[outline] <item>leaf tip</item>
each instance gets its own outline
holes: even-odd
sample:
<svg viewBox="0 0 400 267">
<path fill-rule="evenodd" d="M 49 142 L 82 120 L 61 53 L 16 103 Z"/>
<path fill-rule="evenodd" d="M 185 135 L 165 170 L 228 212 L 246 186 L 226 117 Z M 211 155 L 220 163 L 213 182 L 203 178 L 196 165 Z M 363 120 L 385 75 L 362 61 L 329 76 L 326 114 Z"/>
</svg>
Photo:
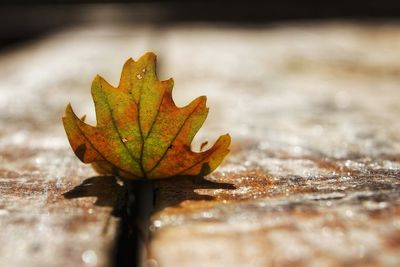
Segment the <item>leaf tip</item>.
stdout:
<svg viewBox="0 0 400 267">
<path fill-rule="evenodd" d="M 162 81 L 161 82 L 162 86 L 164 87 L 167 92 L 172 93 L 172 91 L 174 84 L 174 80 L 175 79 L 171 78 L 170 79 Z"/>
<path fill-rule="evenodd" d="M 64 111 L 64 113 L 62 119 L 64 120 L 72 111 L 72 107 L 71 103 L 68 103 Z"/>
<path fill-rule="evenodd" d="M 230 151 L 229 148 L 229 147 L 231 143 L 231 137 L 229 133 L 227 133 L 221 136 L 220 137 L 221 142 L 221 146 L 225 147 L 228 152 Z"/>
<path fill-rule="evenodd" d="M 97 73 L 93 80 L 93 82 L 97 82 L 101 80 L 103 78 L 98 74 Z"/>
<path fill-rule="evenodd" d="M 151 59 L 156 59 L 157 57 L 155 53 L 150 51 L 146 52 L 142 57 L 144 58 Z"/>
</svg>

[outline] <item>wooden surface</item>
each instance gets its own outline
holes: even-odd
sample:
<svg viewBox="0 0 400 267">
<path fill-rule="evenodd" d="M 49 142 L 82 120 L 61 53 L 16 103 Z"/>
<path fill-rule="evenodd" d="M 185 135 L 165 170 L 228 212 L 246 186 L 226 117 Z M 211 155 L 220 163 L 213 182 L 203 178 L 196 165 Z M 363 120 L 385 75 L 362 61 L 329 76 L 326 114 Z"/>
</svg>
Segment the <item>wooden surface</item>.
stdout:
<svg viewBox="0 0 400 267">
<path fill-rule="evenodd" d="M 60 121 L 65 105 L 70 101 L 78 114 L 88 114 L 88 122 L 94 122 L 94 109 L 90 96 L 90 82 L 97 72 L 113 84 L 117 84 L 122 65 L 128 57 L 137 57 L 149 50 L 158 54 L 159 74 L 162 79 L 175 77 L 174 99 L 182 106 L 198 95 L 207 95 L 210 108 L 209 118 L 194 141 L 195 150 L 205 138 L 211 143 L 221 134 L 228 132 L 233 136 L 232 152 L 218 171 L 205 178 L 216 183 L 201 181 L 173 181 L 161 183 L 157 201 L 157 209 L 152 218 L 149 264 L 161 266 L 400 266 L 400 120 L 400 77 L 400 26 L 395 23 L 378 24 L 316 23 L 311 24 L 271 25 L 245 28 L 209 25 L 156 26 L 146 25 L 129 26 L 89 25 L 62 31 L 31 43 L 2 52 L 0 56 L 0 192 L 0 266 L 110 266 L 116 240 L 119 217 L 115 208 L 121 195 L 121 186 L 111 178 L 97 177 L 90 167 L 79 162 L 70 149 Z"/>
</svg>

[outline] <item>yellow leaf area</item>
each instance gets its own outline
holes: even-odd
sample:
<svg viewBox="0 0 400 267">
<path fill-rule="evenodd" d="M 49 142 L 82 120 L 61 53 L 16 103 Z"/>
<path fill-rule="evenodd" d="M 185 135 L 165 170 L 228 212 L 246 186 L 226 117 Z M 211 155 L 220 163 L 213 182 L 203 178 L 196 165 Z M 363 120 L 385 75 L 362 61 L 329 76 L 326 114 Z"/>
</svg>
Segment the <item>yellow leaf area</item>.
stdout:
<svg viewBox="0 0 400 267">
<path fill-rule="evenodd" d="M 202 125 L 206 118 L 208 113 L 205 96 L 198 97 L 185 107 L 180 108 L 175 105 L 172 98 L 173 79 L 161 81 L 156 76 L 156 56 L 152 53 L 147 53 L 137 61 L 130 59 L 124 64 L 119 86 L 115 88 L 99 76 L 94 79 L 91 90 L 97 117 L 97 125 L 93 126 L 86 124 L 83 119 L 79 119 L 73 111 L 71 105 L 67 106 L 63 120 L 65 130 L 72 148 L 79 159 L 85 163 L 91 163 L 100 173 L 117 175 L 129 179 L 158 179 L 183 175 L 204 175 L 210 173 L 218 166 L 229 151 L 230 138 L 228 134 L 220 136 L 216 142 L 209 150 L 199 153 L 191 151 L 190 145 L 195 135 Z"/>
</svg>

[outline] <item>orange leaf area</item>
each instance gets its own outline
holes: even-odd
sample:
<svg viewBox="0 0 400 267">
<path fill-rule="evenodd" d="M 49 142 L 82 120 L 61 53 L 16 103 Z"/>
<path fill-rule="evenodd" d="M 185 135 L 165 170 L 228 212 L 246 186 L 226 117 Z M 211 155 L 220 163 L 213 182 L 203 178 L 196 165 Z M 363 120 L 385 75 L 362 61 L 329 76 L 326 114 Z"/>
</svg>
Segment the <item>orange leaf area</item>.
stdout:
<svg viewBox="0 0 400 267">
<path fill-rule="evenodd" d="M 213 146 L 209 150 L 199 153 L 191 151 L 190 146 L 194 137 L 206 119 L 208 112 L 205 96 L 198 97 L 185 107 L 180 108 L 175 105 L 172 98 L 173 79 L 161 81 L 156 76 L 156 56 L 152 53 L 147 53 L 137 61 L 130 59 L 124 64 L 119 85 L 116 89 L 101 77 L 97 75 L 92 84 L 91 92 L 94 101 L 97 119 L 97 126 L 92 126 L 85 123 L 84 118 L 79 119 L 74 112 L 71 105 L 67 106 L 63 120 L 65 130 L 72 148 L 78 158 L 85 163 L 91 163 L 97 171 L 103 174 L 111 174 L 130 179 L 157 179 L 185 175 L 206 175 L 218 167 L 228 152 L 231 139 L 228 134 L 220 136 Z"/>
</svg>

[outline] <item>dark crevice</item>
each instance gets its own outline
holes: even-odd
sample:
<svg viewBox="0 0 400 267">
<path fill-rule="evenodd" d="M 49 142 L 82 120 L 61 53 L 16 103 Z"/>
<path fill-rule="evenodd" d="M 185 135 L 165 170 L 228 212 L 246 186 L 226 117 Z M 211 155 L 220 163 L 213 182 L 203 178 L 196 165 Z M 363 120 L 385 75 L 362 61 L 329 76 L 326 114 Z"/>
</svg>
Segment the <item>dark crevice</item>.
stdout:
<svg viewBox="0 0 400 267">
<path fill-rule="evenodd" d="M 149 219 L 153 209 L 154 200 L 153 195 L 153 182 L 144 180 L 123 181 L 123 186 L 114 176 L 97 176 L 86 179 L 82 183 L 71 190 L 62 195 L 67 199 L 71 199 L 87 197 L 96 197 L 95 206 L 109 207 L 113 207 L 112 215 L 116 217 L 120 218 L 120 222 L 116 239 L 116 243 L 112 252 L 112 266 L 121 267 L 140 267 L 143 260 L 146 254 L 144 250 L 148 237 L 148 227 Z"/>
<path fill-rule="evenodd" d="M 131 181 L 124 181 L 125 195 L 124 213 L 122 214 L 118 237 L 115 248 L 114 255 L 114 266 L 119 267 L 140 267 L 146 257 L 147 251 L 146 251 L 149 235 L 149 220 L 154 208 L 154 185 L 152 181 L 144 180 L 135 180 Z"/>
<path fill-rule="evenodd" d="M 112 207 L 113 209 L 112 215 L 120 218 L 120 222 L 114 248 L 112 252 L 112 266 L 119 267 L 138 267 L 143 266 L 147 256 L 147 245 L 149 242 L 149 222 L 151 214 L 155 211 L 178 205 L 182 202 L 188 200 L 212 200 L 214 197 L 207 195 L 200 195 L 194 192 L 197 189 L 232 189 L 236 188 L 232 184 L 218 183 L 207 180 L 202 176 L 196 176 L 192 177 L 186 176 L 174 177 L 157 181 L 149 180 L 137 180 L 123 181 L 123 186 L 114 176 L 97 176 L 86 179 L 78 186 L 63 194 L 65 198 L 70 199 L 86 197 L 98 197 L 94 205 Z"/>
</svg>

